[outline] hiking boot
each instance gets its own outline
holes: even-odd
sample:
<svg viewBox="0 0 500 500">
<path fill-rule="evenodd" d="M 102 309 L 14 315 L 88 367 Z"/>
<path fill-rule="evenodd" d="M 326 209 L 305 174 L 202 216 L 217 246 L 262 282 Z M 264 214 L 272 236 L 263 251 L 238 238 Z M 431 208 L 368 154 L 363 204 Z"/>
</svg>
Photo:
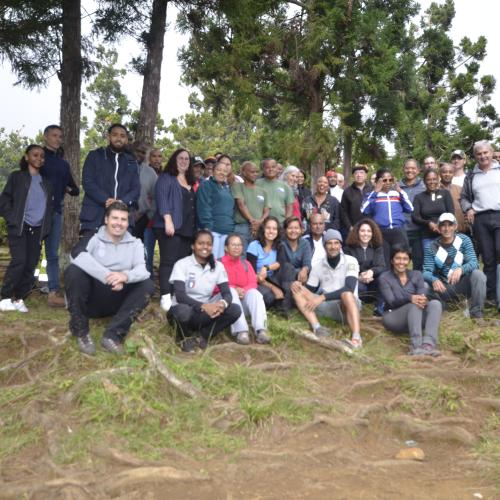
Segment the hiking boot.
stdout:
<svg viewBox="0 0 500 500">
<path fill-rule="evenodd" d="M 0 302 L 0 311 L 4 312 L 13 311 L 17 311 L 16 307 L 10 298 L 5 298 L 7 299 L 2 299 Z"/>
<path fill-rule="evenodd" d="M 101 341 L 101 345 L 103 349 L 110 353 L 117 355 L 121 355 L 125 352 L 124 351 L 123 345 L 119 342 L 109 337 L 102 337 Z"/>
<path fill-rule="evenodd" d="M 58 294 L 54 291 L 48 293 L 47 302 L 49 307 L 62 307 L 60 308 L 66 307 L 66 302 L 64 298 L 57 295 Z"/>
<path fill-rule="evenodd" d="M 430 344 L 423 344 L 422 347 L 423 354 L 426 355 L 436 357 L 441 356 L 441 355 L 440 351 Z"/>
<path fill-rule="evenodd" d="M 186 353 L 192 353 L 196 351 L 197 347 L 197 343 L 196 338 L 192 337 L 190 337 L 180 341 L 179 345 L 180 345 L 182 351 Z"/>
<path fill-rule="evenodd" d="M 29 311 L 27 307 L 22 299 L 20 299 L 16 301 L 12 301 L 12 303 L 14 306 L 16 311 L 23 313 L 28 313 Z"/>
<path fill-rule="evenodd" d="M 236 342 L 239 344 L 244 345 L 248 345 L 250 342 L 250 340 L 248 332 L 244 331 L 243 332 L 239 332 L 236 337 Z"/>
<path fill-rule="evenodd" d="M 322 338 L 331 336 L 331 333 L 328 328 L 327 328 L 323 326 L 319 326 L 319 327 L 315 329 L 313 333 L 318 337 L 322 337 Z"/>
<path fill-rule="evenodd" d="M 266 330 L 259 330 L 256 334 L 255 341 L 256 339 L 256 343 L 261 344 L 268 344 L 272 341 Z"/>
<path fill-rule="evenodd" d="M 202 336 L 202 337 L 199 338 L 198 344 L 199 348 L 203 350 L 207 349 L 208 345 L 208 340 Z"/>
<path fill-rule="evenodd" d="M 80 351 L 85 354 L 92 356 L 96 355 L 96 347 L 92 339 L 89 334 L 85 334 L 87 335 L 79 336 L 77 338 L 77 345 Z"/>
</svg>

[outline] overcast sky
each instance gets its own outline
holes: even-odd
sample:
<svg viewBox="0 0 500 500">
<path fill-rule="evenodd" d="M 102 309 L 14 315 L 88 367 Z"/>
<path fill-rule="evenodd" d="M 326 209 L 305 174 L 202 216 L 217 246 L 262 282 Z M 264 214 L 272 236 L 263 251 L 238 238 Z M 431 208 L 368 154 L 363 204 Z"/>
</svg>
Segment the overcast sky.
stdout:
<svg viewBox="0 0 500 500">
<path fill-rule="evenodd" d="M 0 93 L 2 100 L 0 119 L 0 128 L 4 128 L 8 131 L 19 130 L 25 135 L 32 137 L 47 124 L 59 122 L 59 103 L 60 87 L 57 77 L 53 77 L 45 88 L 35 91 L 28 91 L 18 86 L 14 86 L 15 80 L 7 63 L 0 67 Z M 481 34 L 488 39 L 487 55 L 481 66 L 481 74 L 493 74 L 498 82 L 492 102 L 500 113 L 500 79 L 498 45 L 498 25 L 500 21 L 500 0 L 455 0 L 456 15 L 453 23 L 452 36 L 457 43 L 464 35 L 475 41 Z M 185 38 L 171 28 L 167 31 L 162 71 L 161 91 L 159 111 L 166 122 L 189 111 L 188 98 L 190 90 L 180 84 L 180 69 L 177 62 L 177 49 L 187 42 Z M 133 107 L 138 108 L 140 103 L 142 84 L 140 76 L 129 73 L 122 83 L 123 89 L 128 96 Z M 120 43 L 120 64 L 123 68 L 138 52 L 134 43 Z M 171 27 L 175 25 L 175 12 L 170 7 L 167 16 Z M 432 3 L 428 0 L 421 0 L 421 5 L 425 7 Z M 87 108 L 82 108 L 83 115 L 89 115 Z"/>
</svg>

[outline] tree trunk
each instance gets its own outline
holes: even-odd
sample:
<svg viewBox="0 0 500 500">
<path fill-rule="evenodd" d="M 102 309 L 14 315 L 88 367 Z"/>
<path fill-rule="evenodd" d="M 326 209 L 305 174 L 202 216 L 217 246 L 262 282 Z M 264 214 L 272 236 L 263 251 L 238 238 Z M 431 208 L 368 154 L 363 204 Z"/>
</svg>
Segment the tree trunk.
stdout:
<svg viewBox="0 0 500 500">
<path fill-rule="evenodd" d="M 71 167 L 71 173 L 76 183 L 80 186 L 80 129 L 81 107 L 80 102 L 82 71 L 81 40 L 81 23 L 80 0 L 62 0 L 63 14 L 62 39 L 62 66 L 59 76 L 61 83 L 60 121 L 64 134 L 64 140 L 65 156 Z M 80 205 L 78 197 L 65 196 L 64 219 L 61 256 L 63 260 L 77 240 L 79 231 L 79 209 Z"/>
<path fill-rule="evenodd" d="M 168 0 L 154 0 L 152 10 L 150 30 L 147 40 L 147 58 L 144 73 L 141 102 L 139 114 L 138 127 L 136 133 L 136 140 L 142 140 L 152 145 L 154 144 L 154 137 L 156 121 L 158 110 L 160 91 L 161 71 L 166 23 L 167 8 Z"/>
<path fill-rule="evenodd" d="M 353 143 L 353 138 L 351 132 L 344 132 L 343 151 L 343 173 L 345 180 L 345 186 L 349 185 L 349 182 L 351 174 L 352 153 Z"/>
</svg>

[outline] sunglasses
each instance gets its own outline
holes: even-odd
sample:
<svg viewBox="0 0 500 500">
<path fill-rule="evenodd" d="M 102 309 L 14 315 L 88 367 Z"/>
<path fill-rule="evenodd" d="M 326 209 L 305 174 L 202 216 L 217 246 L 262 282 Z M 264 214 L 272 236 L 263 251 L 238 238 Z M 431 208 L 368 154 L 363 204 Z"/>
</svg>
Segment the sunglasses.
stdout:
<svg viewBox="0 0 500 500">
<path fill-rule="evenodd" d="M 385 178 L 387 179 L 382 179 L 382 182 L 385 183 L 390 183 L 394 182 L 394 178 L 387 178 L 389 179 Z"/>
</svg>

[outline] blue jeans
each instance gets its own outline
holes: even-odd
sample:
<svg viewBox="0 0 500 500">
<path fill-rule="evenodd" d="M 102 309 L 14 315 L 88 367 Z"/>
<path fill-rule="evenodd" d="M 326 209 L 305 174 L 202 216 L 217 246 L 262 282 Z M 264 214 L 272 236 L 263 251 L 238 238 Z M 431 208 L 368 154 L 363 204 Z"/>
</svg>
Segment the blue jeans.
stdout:
<svg viewBox="0 0 500 500">
<path fill-rule="evenodd" d="M 247 248 L 249 244 L 253 239 L 249 223 L 242 223 L 240 224 L 235 224 L 234 233 L 239 235 L 241 237 L 243 245 L 243 256 L 245 256 Z"/>
<path fill-rule="evenodd" d="M 48 277 L 48 284 L 49 292 L 56 292 L 59 288 L 59 257 L 58 255 L 62 230 L 62 214 L 54 211 L 52 217 L 52 223 L 51 230 L 45 240 L 45 251 L 47 263 L 46 269 Z"/>
<path fill-rule="evenodd" d="M 153 264 L 154 252 L 156 241 L 156 236 L 152 228 L 146 228 L 144 232 L 144 245 L 146 257 L 146 268 L 150 273 L 152 279 L 153 273 Z"/>
</svg>

